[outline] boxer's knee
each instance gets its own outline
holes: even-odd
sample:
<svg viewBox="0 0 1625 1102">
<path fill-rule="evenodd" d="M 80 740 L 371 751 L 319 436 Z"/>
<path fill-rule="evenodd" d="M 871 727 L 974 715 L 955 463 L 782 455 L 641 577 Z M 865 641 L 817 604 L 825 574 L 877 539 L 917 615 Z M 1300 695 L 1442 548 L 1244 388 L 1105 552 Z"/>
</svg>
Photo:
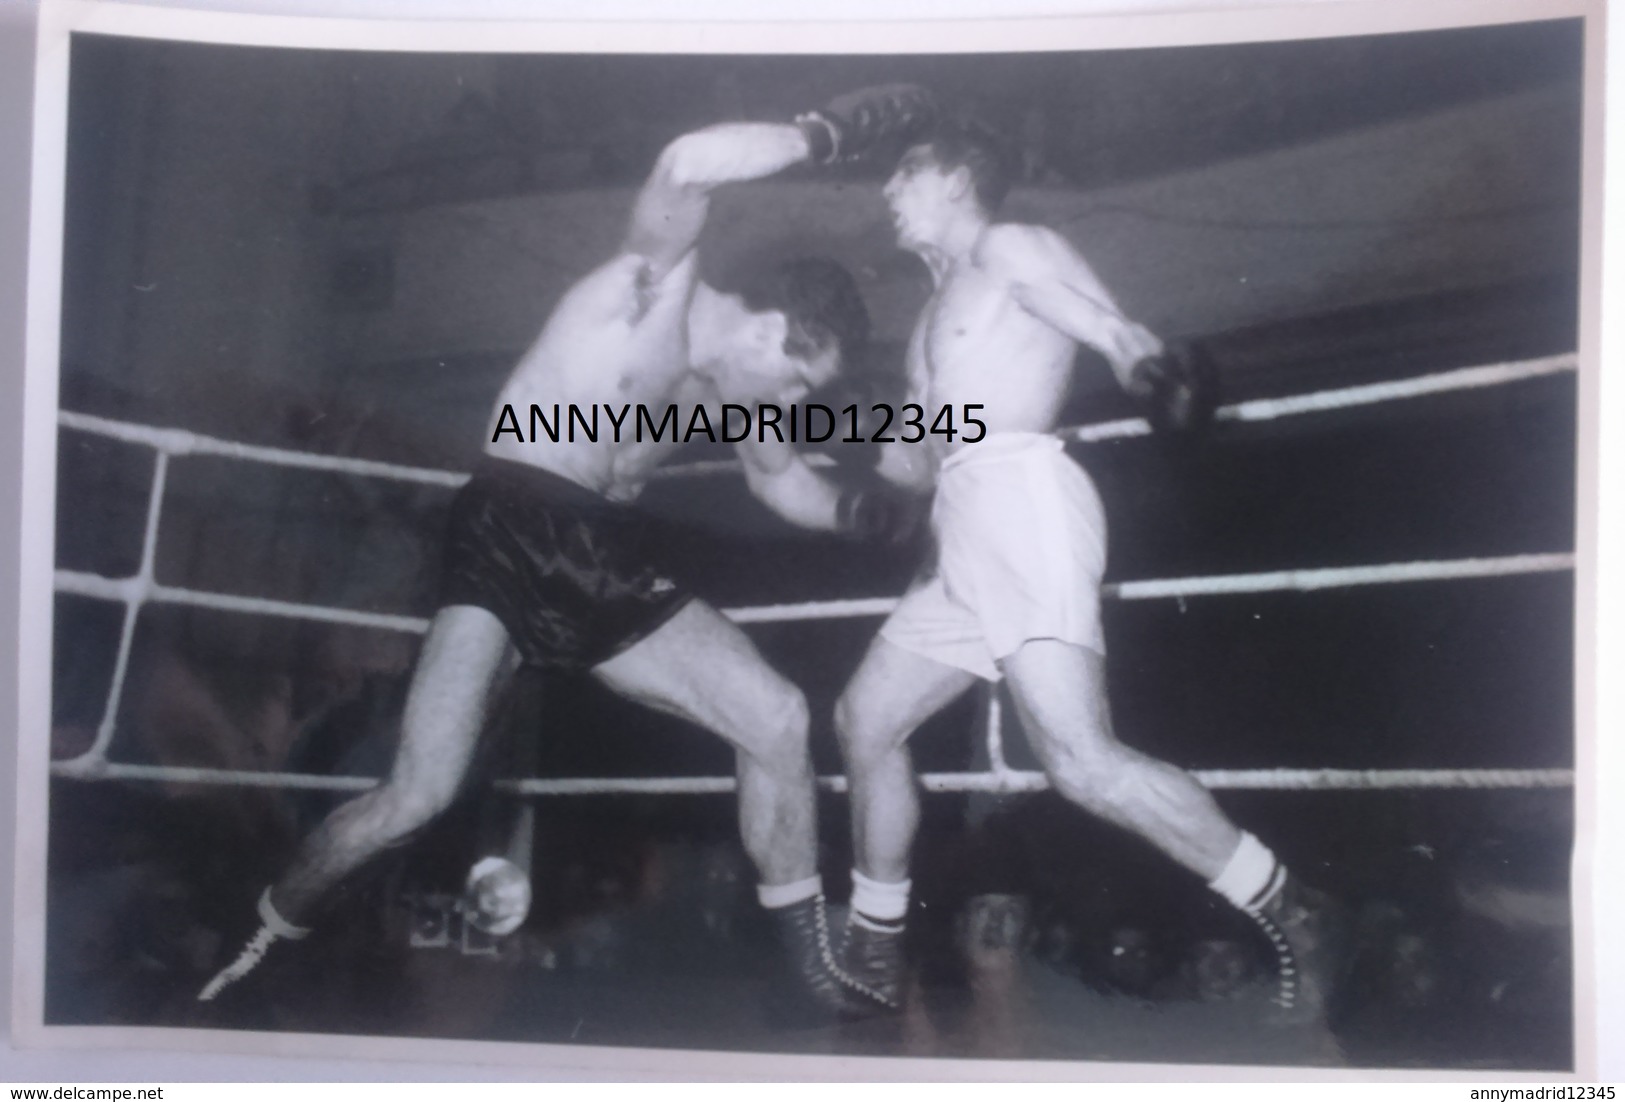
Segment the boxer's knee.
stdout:
<svg viewBox="0 0 1625 1102">
<path fill-rule="evenodd" d="M 449 808 L 456 795 L 456 785 L 442 780 L 412 784 L 392 780 L 376 790 L 368 819 L 378 844 L 387 847 L 398 846 L 412 839 Z"/>
<path fill-rule="evenodd" d="M 751 737 L 741 743 L 741 748 L 767 770 L 775 774 L 800 774 L 808 771 L 809 709 L 805 697 L 800 690 L 786 682 L 777 687 Z"/>
<path fill-rule="evenodd" d="M 844 694 L 836 703 L 834 714 L 835 734 L 849 772 L 861 775 L 875 768 L 897 748 L 901 741 L 897 734 L 882 723 L 876 722 L 871 713 L 849 694 Z"/>
</svg>

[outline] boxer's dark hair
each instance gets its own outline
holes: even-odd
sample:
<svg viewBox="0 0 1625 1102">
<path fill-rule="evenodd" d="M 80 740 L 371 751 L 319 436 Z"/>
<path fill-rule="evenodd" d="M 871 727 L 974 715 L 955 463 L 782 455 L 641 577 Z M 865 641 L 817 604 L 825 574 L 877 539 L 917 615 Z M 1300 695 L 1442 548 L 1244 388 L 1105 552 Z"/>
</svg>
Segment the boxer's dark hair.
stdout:
<svg viewBox="0 0 1625 1102">
<path fill-rule="evenodd" d="M 740 297 L 751 312 L 781 311 L 786 317 L 788 332 L 783 346 L 786 354 L 806 358 L 833 346 L 839 351 L 843 371 L 862 357 L 870 332 L 870 317 L 855 280 L 841 264 L 823 257 L 804 257 L 779 264 L 762 278 L 750 281 Z"/>
<path fill-rule="evenodd" d="M 1006 197 L 1013 182 L 1015 163 L 1013 152 L 1003 138 L 990 127 L 974 119 L 959 117 L 940 121 L 924 143 L 937 165 L 948 173 L 963 167 L 969 174 L 977 200 L 987 214 L 996 213 Z"/>
</svg>

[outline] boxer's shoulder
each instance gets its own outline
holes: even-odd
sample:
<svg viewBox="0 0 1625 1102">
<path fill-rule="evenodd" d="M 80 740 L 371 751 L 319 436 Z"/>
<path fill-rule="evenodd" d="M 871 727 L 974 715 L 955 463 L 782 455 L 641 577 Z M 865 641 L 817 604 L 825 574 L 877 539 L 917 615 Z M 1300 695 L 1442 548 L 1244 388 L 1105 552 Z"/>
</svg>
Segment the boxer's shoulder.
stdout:
<svg viewBox="0 0 1625 1102">
<path fill-rule="evenodd" d="M 595 324 L 614 319 L 635 323 L 642 320 L 660 303 L 686 301 L 695 268 L 690 257 L 661 271 L 649 257 L 630 249 L 620 253 L 577 281 L 559 302 L 549 323 L 553 327 L 579 322 Z"/>
<path fill-rule="evenodd" d="M 1046 227 L 1028 223 L 1006 222 L 989 225 L 978 242 L 977 261 L 991 270 L 1013 274 L 1037 273 L 1052 267 L 1060 260 L 1075 254 L 1070 242 L 1058 232 Z"/>
</svg>

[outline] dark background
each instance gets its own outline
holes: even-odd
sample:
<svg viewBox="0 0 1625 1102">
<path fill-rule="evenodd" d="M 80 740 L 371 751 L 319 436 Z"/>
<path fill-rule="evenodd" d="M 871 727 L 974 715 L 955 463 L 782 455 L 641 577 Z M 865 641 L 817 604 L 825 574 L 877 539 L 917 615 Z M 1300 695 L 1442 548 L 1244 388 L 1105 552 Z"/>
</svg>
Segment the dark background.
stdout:
<svg viewBox="0 0 1625 1102">
<path fill-rule="evenodd" d="M 564 287 L 615 248 L 632 191 L 665 140 L 718 118 L 783 118 L 857 84 L 911 78 L 996 123 L 1022 147 L 1023 178 L 1008 213 L 1054 225 L 1078 243 L 1132 313 L 1163 333 L 1208 340 L 1232 398 L 1299 391 L 1573 350 L 1576 337 L 1580 26 L 1552 23 L 1335 41 L 1012 57 L 718 58 L 371 55 L 76 38 L 72 66 L 62 383 L 63 407 L 305 450 L 467 469 L 498 384 Z M 1240 1029 L 1257 1007 L 1199 993 L 1188 973 L 1202 941 L 1248 942 L 1200 887 L 1140 843 L 1088 821 L 1052 797 L 926 796 L 914 928 L 931 1027 L 834 1037 L 770 1029 L 756 1011 L 766 962 L 725 796 L 540 801 L 536 909 L 519 948 L 496 960 L 402 947 L 401 899 L 464 864 L 466 832 L 448 828 L 347 891 L 320 936 L 255 1006 L 201 1021 L 189 998 L 328 798 L 193 786 L 56 781 L 52 795 L 48 1018 L 692 1046 L 1174 1060 L 1324 1061 L 1318 1041 Z M 1573 584 L 1562 575 L 1107 605 L 1114 720 L 1126 741 L 1188 767 L 1565 767 L 1572 764 Z M 1483 391 L 1213 431 L 1195 443 L 1137 440 L 1074 449 L 1098 483 L 1112 524 L 1110 580 L 1573 549 L 1575 385 L 1567 375 Z M 1560 1067 L 1570 1064 L 1567 892 L 1571 791 L 1224 794 L 1225 806 L 1308 878 L 1345 895 L 1362 917 L 1358 998 L 1337 1031 L 1343 1059 L 1370 1064 Z M 167 764 L 366 773 L 386 763 L 415 637 L 151 605 L 142 612 L 112 757 Z M 173 463 L 158 554 L 160 582 L 419 616 L 431 610 L 445 492 L 198 457 Z M 913 562 L 786 529 L 725 477 L 654 483 L 646 503 L 670 523 L 673 564 L 719 606 L 899 593 Z M 924 270 L 889 245 L 874 170 L 798 174 L 720 196 L 702 258 L 712 279 L 738 279 L 750 252 L 829 251 L 857 271 L 889 355 L 924 301 Z M 726 774 L 730 757 L 716 740 L 574 684 L 526 678 L 492 738 L 492 769 L 561 776 Z M 122 577 L 136 568 L 152 453 L 64 430 L 57 534 L 58 566 Z M 121 607 L 66 595 L 57 600 L 56 754 L 83 747 L 105 701 Z M 827 712 L 876 627 L 875 620 L 753 626 L 752 639 L 810 695 L 820 769 L 838 770 Z M 1017 895 L 1029 910 L 1024 986 L 993 1015 L 957 945 L 972 896 Z M 921 731 L 916 764 L 931 771 L 979 768 L 979 693 Z M 1131 413 L 1100 364 L 1081 355 L 1072 415 L 1082 422 Z M 845 894 L 844 799 L 825 803 L 826 881 Z M 1011 729 L 1012 762 L 1032 767 Z"/>
</svg>

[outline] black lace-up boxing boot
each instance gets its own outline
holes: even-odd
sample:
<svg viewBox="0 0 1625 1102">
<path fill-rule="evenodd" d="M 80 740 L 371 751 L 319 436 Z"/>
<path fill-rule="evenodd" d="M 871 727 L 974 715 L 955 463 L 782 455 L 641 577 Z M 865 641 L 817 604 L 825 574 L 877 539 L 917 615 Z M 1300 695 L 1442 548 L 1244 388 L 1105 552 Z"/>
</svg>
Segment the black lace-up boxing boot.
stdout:
<svg viewBox="0 0 1625 1102">
<path fill-rule="evenodd" d="M 802 1008 L 825 1018 L 849 1021 L 885 1013 L 897 1006 L 883 993 L 842 970 L 833 953 L 823 897 L 820 893 L 799 902 L 770 909 L 778 929 Z"/>
<path fill-rule="evenodd" d="M 892 1009 L 901 1008 L 905 975 L 904 932 L 900 922 L 893 928 L 881 929 L 867 922 L 860 921 L 855 917 L 846 924 L 841 966 L 847 974 L 883 999 Z"/>
<path fill-rule="evenodd" d="M 1271 1001 L 1276 1009 L 1271 1019 L 1282 1024 L 1325 1023 L 1348 961 L 1349 918 L 1344 907 L 1331 897 L 1285 876 L 1277 890 L 1258 906 L 1244 909 L 1271 942 L 1276 959 L 1277 985 Z"/>
<path fill-rule="evenodd" d="M 310 929 L 293 925 L 277 913 L 270 900 L 270 889 L 266 888 L 258 902 L 259 927 L 236 957 L 209 981 L 196 998 L 201 1002 L 212 1002 L 227 988 L 241 980 L 257 968 L 271 947 L 279 940 L 300 940 L 309 935 Z"/>
</svg>

